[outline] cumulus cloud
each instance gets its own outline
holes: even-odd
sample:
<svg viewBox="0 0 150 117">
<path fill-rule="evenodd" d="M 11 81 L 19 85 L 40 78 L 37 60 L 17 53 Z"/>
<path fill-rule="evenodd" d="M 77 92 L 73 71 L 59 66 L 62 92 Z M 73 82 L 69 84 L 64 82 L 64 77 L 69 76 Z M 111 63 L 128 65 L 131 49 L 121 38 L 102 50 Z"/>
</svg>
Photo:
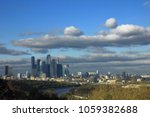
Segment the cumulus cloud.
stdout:
<svg viewBox="0 0 150 117">
<path fill-rule="evenodd" d="M 23 51 L 16 50 L 12 49 L 7 49 L 9 48 L 3 47 L 5 46 L 1 44 L 0 47 L 0 54 L 7 55 L 30 55 L 30 53 Z"/>
<path fill-rule="evenodd" d="M 27 38 L 22 39 L 18 40 L 13 40 L 12 43 L 13 45 L 18 46 L 25 47 L 31 49 L 32 52 L 39 53 L 46 53 L 51 49 L 66 49 L 70 48 L 77 49 L 84 49 L 88 54 L 80 56 L 81 57 L 61 56 L 60 58 L 62 63 L 65 64 L 71 63 L 73 65 L 71 69 L 73 70 L 74 69 L 78 70 L 78 68 L 82 69 L 83 68 L 88 70 L 89 72 L 89 65 L 91 70 L 93 69 L 102 68 L 106 69 L 106 71 L 113 70 L 119 72 L 116 70 L 130 69 L 132 72 L 131 68 L 136 69 L 137 67 L 140 72 L 140 68 L 143 68 L 142 70 L 149 71 L 146 69 L 150 69 L 150 58 L 149 60 L 150 54 L 146 54 L 141 52 L 135 51 L 120 51 L 123 53 L 116 52 L 107 48 L 112 47 L 124 47 L 135 46 L 150 45 L 150 27 L 138 26 L 140 25 L 127 24 L 117 25 L 117 22 L 115 18 L 110 18 L 105 22 L 105 26 L 106 26 L 110 29 L 99 31 L 101 32 L 96 35 L 87 36 L 89 35 L 83 35 L 83 32 L 79 29 L 73 26 L 67 27 L 64 30 L 64 35 L 54 35 L 46 34 L 39 37 Z M 26 52 L 13 50 L 5 48 L 1 43 L 0 45 L 0 54 L 20 55 L 27 54 Z M 30 69 L 30 60 L 19 60 L 21 61 L 11 62 L 0 61 L 3 65 L 8 63 L 13 65 L 17 68 L 24 66 L 26 66 L 25 68 L 29 67 Z"/>
<path fill-rule="evenodd" d="M 73 36 L 80 36 L 84 34 L 82 33 L 84 32 L 80 31 L 81 30 L 73 26 L 68 26 L 70 27 L 66 27 L 64 31 L 65 36 L 66 35 Z"/>
<path fill-rule="evenodd" d="M 137 36 L 142 34 L 146 34 L 148 30 L 149 32 L 150 30 L 150 28 L 145 28 L 141 26 L 134 25 L 130 24 L 124 24 L 126 25 L 121 25 L 116 28 L 111 30 L 111 33 L 119 35 L 128 36 Z"/>
<path fill-rule="evenodd" d="M 56 36 L 52 35 L 46 35 L 36 38 L 27 38 L 18 40 L 14 40 L 12 43 L 16 46 L 21 46 L 29 48 L 45 48 L 49 49 L 64 48 L 79 48 L 98 47 L 125 47 L 135 45 L 149 45 L 150 43 L 150 27 L 146 27 L 130 24 L 122 24 L 124 25 L 120 25 L 113 29 L 111 29 L 108 31 L 104 33 L 100 33 L 97 35 L 89 36 L 85 35 L 77 36 L 77 34 L 76 32 L 76 36 L 73 36 L 74 33 L 66 33 L 69 35 Z M 72 36 L 70 35 L 72 34 Z"/>
<path fill-rule="evenodd" d="M 106 27 L 111 28 L 116 28 L 117 26 L 117 22 L 115 18 L 110 18 L 106 20 L 105 25 Z"/>
</svg>

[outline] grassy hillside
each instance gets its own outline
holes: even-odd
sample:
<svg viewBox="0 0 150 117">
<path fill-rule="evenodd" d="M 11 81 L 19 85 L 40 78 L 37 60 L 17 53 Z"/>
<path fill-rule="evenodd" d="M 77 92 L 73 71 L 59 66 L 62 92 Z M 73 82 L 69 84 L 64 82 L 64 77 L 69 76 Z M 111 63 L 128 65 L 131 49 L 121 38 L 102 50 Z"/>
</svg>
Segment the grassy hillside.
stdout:
<svg viewBox="0 0 150 117">
<path fill-rule="evenodd" d="M 138 88 L 122 88 L 121 86 L 117 85 L 100 85 L 96 86 L 94 90 L 91 93 L 89 97 L 89 99 L 100 100 L 150 100 L 150 87 L 142 86 Z"/>
</svg>

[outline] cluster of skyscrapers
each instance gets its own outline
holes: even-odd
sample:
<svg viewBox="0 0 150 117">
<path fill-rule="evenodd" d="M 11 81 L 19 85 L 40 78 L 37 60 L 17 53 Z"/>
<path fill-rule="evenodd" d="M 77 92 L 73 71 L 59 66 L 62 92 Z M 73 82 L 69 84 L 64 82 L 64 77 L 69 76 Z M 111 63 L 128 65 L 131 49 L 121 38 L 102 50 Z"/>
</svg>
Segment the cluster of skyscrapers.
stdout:
<svg viewBox="0 0 150 117">
<path fill-rule="evenodd" d="M 31 58 L 31 76 L 36 77 L 43 77 L 41 76 L 45 77 L 54 78 L 58 77 L 58 78 L 63 76 L 63 67 L 61 63 L 60 65 L 59 58 L 57 60 L 55 59 L 51 59 L 51 57 L 52 56 L 48 55 L 47 54 L 46 61 L 43 61 L 40 59 L 35 60 L 35 58 L 33 55 Z"/>
</svg>

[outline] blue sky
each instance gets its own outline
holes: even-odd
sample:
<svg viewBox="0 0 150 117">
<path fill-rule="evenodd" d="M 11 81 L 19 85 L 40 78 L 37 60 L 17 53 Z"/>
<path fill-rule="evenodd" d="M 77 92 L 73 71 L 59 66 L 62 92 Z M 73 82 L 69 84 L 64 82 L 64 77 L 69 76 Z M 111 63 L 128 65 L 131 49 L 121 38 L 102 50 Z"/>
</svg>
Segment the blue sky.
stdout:
<svg viewBox="0 0 150 117">
<path fill-rule="evenodd" d="M 116 28 L 123 25 L 127 25 L 121 28 L 124 30 L 133 26 L 134 27 L 130 30 L 134 32 L 133 30 L 137 31 L 136 26 L 139 26 L 143 28 L 147 28 L 150 27 L 150 1 L 144 0 L 0 0 L 0 46 L 3 50 L 0 51 L 0 60 L 2 61 L 9 58 L 8 65 L 11 59 L 27 59 L 34 55 L 37 57 L 42 57 L 49 53 L 53 56 L 60 56 L 64 61 L 68 61 L 68 57 L 72 57 L 73 61 L 75 58 L 80 65 L 74 68 L 84 68 L 79 61 L 82 59 L 86 61 L 84 56 L 88 56 L 87 65 L 88 66 L 89 59 L 93 59 L 92 63 L 95 62 L 95 57 L 100 60 L 102 59 L 102 54 L 106 57 L 107 56 L 111 58 L 113 56 L 119 57 L 125 55 L 121 53 L 129 53 L 129 51 L 136 53 L 134 56 L 136 61 L 138 61 L 137 56 L 146 56 L 145 59 L 140 59 L 140 61 L 135 64 L 140 63 L 147 61 L 150 63 L 147 57 L 149 54 L 149 50 L 150 48 L 148 38 L 150 41 L 149 35 L 145 37 L 146 39 L 146 45 L 141 41 L 133 39 L 131 44 L 125 41 L 126 44 L 122 44 L 125 42 L 115 42 L 115 46 L 111 44 L 105 44 L 108 43 L 114 43 L 112 42 L 105 42 L 104 44 L 100 45 L 94 43 L 95 40 L 87 42 L 83 42 L 84 47 L 81 45 L 84 38 L 89 38 L 88 36 L 93 39 L 100 31 L 109 32 L 114 34 L 113 30 L 117 31 L 107 26 L 106 25 L 106 21 L 111 18 L 113 18 L 117 24 Z M 83 35 L 78 36 L 69 34 L 70 38 L 64 36 L 64 32 L 66 28 L 71 26 L 73 27 L 67 30 L 83 32 Z M 45 42 L 42 46 L 33 43 L 37 41 L 41 42 L 45 35 L 49 35 L 47 39 L 49 44 L 44 46 Z M 58 39 L 58 43 L 63 43 L 63 41 L 59 41 L 59 38 L 69 45 L 59 45 L 62 46 L 58 48 L 59 44 L 53 44 L 50 39 L 54 38 L 49 36 L 54 35 L 55 37 L 55 43 Z M 105 67 L 104 72 L 113 70 L 106 66 L 105 66 L 104 62 L 100 61 L 99 65 Z M 26 42 L 30 38 L 34 39 L 32 41 L 34 47 L 30 47 L 33 46 Z M 114 61 L 113 66 L 116 62 L 119 67 L 118 63 L 125 64 L 125 62 L 117 59 L 119 61 Z M 130 71 L 130 69 L 134 69 L 130 66 L 127 68 L 122 68 L 120 72 L 124 70 Z M 98 69 L 100 68 L 93 63 L 93 69 L 89 68 L 92 70 Z M 99 50 L 104 52 L 95 53 L 94 49 Z M 75 39 L 71 44 L 69 39 L 71 38 Z M 129 54 L 125 57 L 134 57 Z M 147 74 L 147 66 L 145 66 L 145 71 Z M 132 34 L 133 37 L 138 35 Z M 81 42 L 76 39 L 83 40 Z M 128 60 L 128 64 L 132 61 Z M 37 47 L 40 51 L 37 52 Z M 112 64 L 110 59 L 109 63 Z M 141 32 L 142 33 L 141 29 L 138 27 Z M 141 67 L 141 63 L 138 67 Z M 116 72 L 118 69 L 116 66 Z M 140 69 L 137 70 L 139 73 Z M 101 56 L 96 56 L 100 54 Z M 138 44 L 135 42 L 138 41 Z M 96 48 L 92 48 L 96 46 Z M 3 51 L 7 51 L 6 53 Z M 142 64 L 142 68 L 144 67 Z"/>
</svg>

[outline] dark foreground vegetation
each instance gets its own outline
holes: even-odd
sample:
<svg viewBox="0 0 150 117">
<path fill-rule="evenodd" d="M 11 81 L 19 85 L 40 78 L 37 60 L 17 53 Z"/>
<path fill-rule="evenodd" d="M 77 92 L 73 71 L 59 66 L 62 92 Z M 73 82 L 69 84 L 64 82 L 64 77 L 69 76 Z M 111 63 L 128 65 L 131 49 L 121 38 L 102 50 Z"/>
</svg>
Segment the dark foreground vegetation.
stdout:
<svg viewBox="0 0 150 117">
<path fill-rule="evenodd" d="M 54 82 L 38 81 L 27 81 L 19 80 L 21 81 L 15 80 L 0 80 L 0 99 L 9 100 L 50 100 L 67 99 L 68 95 L 67 94 L 60 96 L 57 95 L 54 89 L 55 88 L 59 88 L 75 86 L 73 84 L 63 83 Z"/>
<path fill-rule="evenodd" d="M 7 100 L 75 100 L 79 99 L 86 100 L 150 100 L 150 86 L 144 86 L 144 85 L 137 88 L 124 88 L 120 85 L 91 85 L 73 86 L 73 84 L 65 83 L 52 82 L 38 81 L 17 81 L 13 80 L 9 81 L 5 80 L 0 80 L 0 99 Z M 60 88 L 63 87 L 76 87 L 71 89 L 69 93 L 62 94 L 61 96 L 58 96 L 53 88 Z"/>
<path fill-rule="evenodd" d="M 9 100 L 39 100 L 54 99 L 58 99 L 58 97 L 56 93 L 52 90 L 50 90 L 46 92 L 39 91 L 39 89 L 35 86 L 37 85 L 30 85 L 30 83 L 26 82 L 22 82 L 10 81 L 0 80 L 0 99 Z"/>
</svg>

